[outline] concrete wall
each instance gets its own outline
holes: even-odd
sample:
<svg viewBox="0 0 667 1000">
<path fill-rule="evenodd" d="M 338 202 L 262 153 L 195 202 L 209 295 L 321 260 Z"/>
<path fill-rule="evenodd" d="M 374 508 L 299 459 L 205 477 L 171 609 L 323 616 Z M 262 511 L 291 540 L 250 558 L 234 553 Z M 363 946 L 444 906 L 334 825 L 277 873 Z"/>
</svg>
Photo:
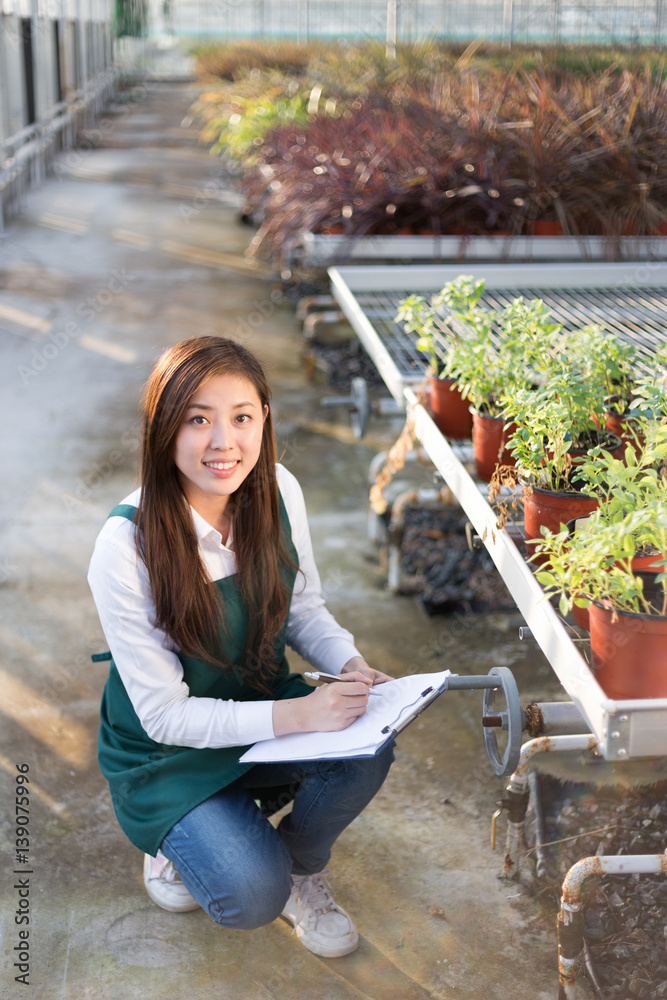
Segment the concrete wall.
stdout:
<svg viewBox="0 0 667 1000">
<path fill-rule="evenodd" d="M 0 0 L 0 145 L 27 125 L 47 119 L 59 102 L 83 92 L 111 67 L 112 57 L 113 0 Z"/>
</svg>

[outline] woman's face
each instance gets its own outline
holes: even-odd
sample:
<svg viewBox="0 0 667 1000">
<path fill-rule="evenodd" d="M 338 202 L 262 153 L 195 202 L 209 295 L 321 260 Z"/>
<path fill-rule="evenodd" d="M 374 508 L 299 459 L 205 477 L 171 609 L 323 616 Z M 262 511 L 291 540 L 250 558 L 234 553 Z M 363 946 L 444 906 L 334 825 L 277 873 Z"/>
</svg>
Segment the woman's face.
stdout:
<svg viewBox="0 0 667 1000">
<path fill-rule="evenodd" d="M 180 482 L 189 503 L 210 522 L 213 515 L 224 512 L 228 499 L 244 481 L 258 461 L 268 407 L 262 407 L 261 400 L 253 383 L 242 377 L 231 375 L 219 375 L 211 378 L 200 386 L 191 399 L 176 438 L 174 461 L 179 472 Z"/>
</svg>

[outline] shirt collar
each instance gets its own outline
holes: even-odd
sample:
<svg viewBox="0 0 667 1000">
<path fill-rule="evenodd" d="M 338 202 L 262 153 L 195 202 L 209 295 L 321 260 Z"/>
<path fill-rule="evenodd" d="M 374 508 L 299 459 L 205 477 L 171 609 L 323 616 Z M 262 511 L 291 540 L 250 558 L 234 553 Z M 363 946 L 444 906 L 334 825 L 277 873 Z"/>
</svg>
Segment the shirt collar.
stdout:
<svg viewBox="0 0 667 1000">
<path fill-rule="evenodd" d="M 217 548 L 230 549 L 233 536 L 231 529 L 227 544 L 223 544 L 220 532 L 211 525 L 192 507 L 190 507 L 191 514 L 197 538 L 199 543 L 207 542 Z"/>
</svg>

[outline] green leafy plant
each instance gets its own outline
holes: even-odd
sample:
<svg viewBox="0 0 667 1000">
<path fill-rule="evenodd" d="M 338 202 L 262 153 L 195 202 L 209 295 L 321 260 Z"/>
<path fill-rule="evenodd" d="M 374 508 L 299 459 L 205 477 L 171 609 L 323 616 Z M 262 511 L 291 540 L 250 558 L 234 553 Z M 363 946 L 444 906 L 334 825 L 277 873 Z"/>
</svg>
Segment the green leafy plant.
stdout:
<svg viewBox="0 0 667 1000">
<path fill-rule="evenodd" d="M 443 296 L 451 311 L 452 322 L 460 332 L 460 336 L 453 341 L 445 364 L 445 375 L 456 380 L 463 398 L 468 399 L 477 410 L 488 413 L 493 413 L 497 398 L 499 385 L 504 376 L 503 355 L 491 336 L 496 314 L 479 307 L 478 302 L 485 284 L 482 280 L 474 284 L 471 278 L 464 278 L 459 284 L 443 289 Z"/>
<path fill-rule="evenodd" d="M 552 350 L 561 328 L 559 324 L 548 322 L 550 312 L 541 300 L 516 299 L 500 312 L 485 308 L 481 301 L 487 282 L 468 275 L 462 275 L 447 284 L 427 302 L 423 296 L 413 295 L 402 300 L 396 320 L 404 323 L 405 332 L 417 333 L 417 348 L 429 355 L 431 371 L 456 381 L 463 397 L 482 413 L 499 416 L 503 408 L 504 394 L 510 384 L 529 386 L 535 381 L 536 366 L 541 363 L 544 353 Z"/>
<path fill-rule="evenodd" d="M 652 364 L 643 366 L 635 377 L 633 384 L 632 395 L 626 411 L 627 415 L 647 421 L 659 421 L 667 418 L 667 351 L 666 347 L 655 356 Z"/>
<path fill-rule="evenodd" d="M 559 592 L 559 608 L 564 615 L 575 605 L 584 606 L 592 600 L 614 609 L 638 613 L 667 614 L 667 480 L 664 473 L 667 460 L 667 424 L 653 424 L 646 427 L 644 443 L 640 452 L 628 445 L 623 461 L 605 450 L 583 464 L 582 472 L 586 480 L 584 491 L 599 498 L 601 504 L 592 514 L 578 522 L 575 529 L 553 533 L 544 527 L 534 558 L 541 563 L 536 577 L 549 594 Z M 661 591 L 658 596 L 645 594 L 645 576 L 637 571 L 633 562 L 638 556 L 651 558 L 650 568 L 654 583 Z"/>
<path fill-rule="evenodd" d="M 483 309 L 479 301 L 486 285 L 483 281 L 473 282 L 472 278 L 463 277 L 443 290 L 444 299 L 450 310 L 453 323 L 465 333 L 453 342 L 445 368 L 446 374 L 456 379 L 462 394 L 479 412 L 498 417 L 503 413 L 505 397 L 510 386 L 529 388 L 535 381 L 536 367 L 544 353 L 552 350 L 561 325 L 548 322 L 549 311 L 540 299 L 525 301 L 522 296 L 514 300 L 500 312 Z"/>
<path fill-rule="evenodd" d="M 447 355 L 451 347 L 451 328 L 442 313 L 443 295 L 442 291 L 433 295 L 429 301 L 419 295 L 412 295 L 400 301 L 395 321 L 403 323 L 405 332 L 416 334 L 416 348 L 429 357 L 428 371 L 432 375 L 439 378 L 444 372 Z"/>
<path fill-rule="evenodd" d="M 566 529 L 556 534 L 543 527 L 543 539 L 537 544 L 535 557 L 541 561 L 536 576 L 547 594 L 560 593 L 559 609 L 565 616 L 575 603 L 582 607 L 594 600 L 612 610 L 648 614 L 667 614 L 667 503 L 654 499 L 646 508 L 629 512 L 620 520 L 608 523 L 601 508 L 593 512 L 586 520 L 582 528 L 571 535 Z M 656 554 L 655 567 L 661 570 L 653 578 L 659 590 L 658 596 L 645 594 L 644 577 L 632 568 L 632 561 L 639 550 L 644 551 L 650 547 Z"/>
<path fill-rule="evenodd" d="M 608 408 L 621 416 L 628 410 L 633 393 L 633 384 L 640 355 L 635 345 L 629 342 L 620 340 L 598 325 L 591 325 L 566 336 L 565 341 L 572 360 L 581 367 L 582 371 L 598 386 Z"/>
<path fill-rule="evenodd" d="M 281 127 L 292 124 L 305 128 L 308 121 L 307 110 L 310 90 L 298 80 L 274 72 L 250 78 L 241 85 L 203 93 L 190 112 L 204 124 L 201 137 L 214 154 L 222 156 L 229 164 L 247 165 L 263 158 L 265 140 L 268 134 Z"/>
<path fill-rule="evenodd" d="M 508 448 L 514 455 L 519 473 L 528 482 L 546 489 L 579 491 L 584 481 L 583 474 L 573 460 L 573 451 L 583 451 L 598 455 L 601 451 L 598 428 L 602 424 L 603 399 L 599 385 L 591 381 L 578 363 L 571 360 L 566 350 L 561 349 L 547 359 L 535 363 L 540 382 L 530 389 L 522 385 L 510 385 L 503 394 L 503 415 L 518 427 L 508 443 Z"/>
<path fill-rule="evenodd" d="M 594 458 L 588 457 L 580 466 L 583 479 L 582 492 L 598 498 L 601 504 L 600 519 L 605 525 L 619 522 L 630 512 L 643 510 L 655 502 L 667 502 L 667 424 L 643 420 L 640 425 L 642 444 L 640 448 L 627 444 L 622 459 L 603 449 Z"/>
<path fill-rule="evenodd" d="M 429 371 L 438 377 L 456 378 L 465 398 L 469 398 L 469 392 L 464 391 L 465 373 L 478 372 L 480 381 L 484 378 L 485 367 L 484 358 L 492 348 L 490 338 L 495 314 L 480 308 L 479 303 L 485 288 L 485 280 L 474 280 L 471 276 L 462 275 L 447 284 L 427 302 L 423 296 L 412 295 L 400 301 L 396 321 L 404 323 L 405 332 L 417 334 L 416 347 L 429 356 Z"/>
</svg>

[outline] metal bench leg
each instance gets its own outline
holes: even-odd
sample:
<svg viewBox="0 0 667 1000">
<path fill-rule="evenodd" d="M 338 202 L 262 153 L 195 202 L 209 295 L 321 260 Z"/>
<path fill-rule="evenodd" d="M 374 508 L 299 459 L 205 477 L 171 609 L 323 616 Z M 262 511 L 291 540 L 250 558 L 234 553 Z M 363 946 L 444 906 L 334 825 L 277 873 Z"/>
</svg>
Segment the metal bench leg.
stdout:
<svg viewBox="0 0 667 1000">
<path fill-rule="evenodd" d="M 492 829 L 495 829 L 495 821 L 503 808 L 508 811 L 508 820 L 503 877 L 512 878 L 518 876 L 523 834 L 523 828 L 529 800 L 529 785 L 528 776 L 530 764 L 536 754 L 559 751 L 595 750 L 597 746 L 596 738 L 591 734 L 544 736 L 530 740 L 522 746 L 520 758 L 516 771 L 512 774 L 500 807 L 494 815 Z M 496 839 L 492 833 L 492 845 Z"/>
</svg>

